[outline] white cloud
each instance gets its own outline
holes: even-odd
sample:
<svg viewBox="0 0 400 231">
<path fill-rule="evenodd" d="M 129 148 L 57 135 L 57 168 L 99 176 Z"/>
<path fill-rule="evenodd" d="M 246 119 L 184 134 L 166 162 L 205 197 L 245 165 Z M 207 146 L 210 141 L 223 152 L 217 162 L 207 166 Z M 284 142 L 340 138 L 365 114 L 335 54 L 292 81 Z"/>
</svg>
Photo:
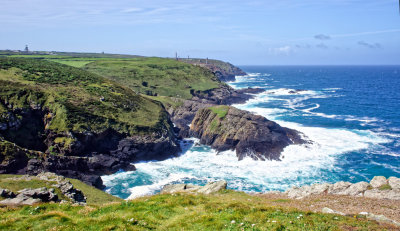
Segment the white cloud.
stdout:
<svg viewBox="0 0 400 231">
<path fill-rule="evenodd" d="M 288 55 L 294 51 L 292 47 L 288 45 L 284 46 L 275 48 L 269 48 L 269 52 L 272 54 L 279 55 Z"/>
</svg>

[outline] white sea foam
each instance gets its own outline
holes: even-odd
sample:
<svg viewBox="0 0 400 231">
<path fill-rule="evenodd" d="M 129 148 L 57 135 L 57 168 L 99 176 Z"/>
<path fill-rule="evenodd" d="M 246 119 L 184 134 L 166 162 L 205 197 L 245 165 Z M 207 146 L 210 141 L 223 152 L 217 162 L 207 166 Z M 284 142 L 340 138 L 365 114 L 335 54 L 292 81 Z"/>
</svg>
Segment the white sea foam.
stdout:
<svg viewBox="0 0 400 231">
<path fill-rule="evenodd" d="M 264 94 L 282 95 L 315 95 L 320 94 L 315 91 L 309 90 L 299 90 L 287 88 L 280 88 L 278 89 L 272 89 L 265 92 Z"/>
<path fill-rule="evenodd" d="M 313 182 L 321 177 L 321 171 L 333 171 L 335 168 L 336 156 L 353 151 L 366 149 L 374 145 L 390 142 L 370 131 L 339 129 L 330 129 L 318 127 L 307 127 L 296 123 L 281 121 L 276 121 L 283 126 L 295 129 L 301 132 L 314 143 L 303 145 L 291 145 L 285 148 L 282 154 L 282 161 L 255 161 L 249 158 L 238 162 L 235 152 L 231 151 L 219 153 L 211 149 L 196 150 L 192 147 L 182 155 L 178 157 L 161 161 L 140 163 L 136 164 L 137 171 L 129 173 L 119 173 L 111 176 L 103 177 L 105 185 L 110 186 L 111 178 L 117 179 L 119 183 L 123 182 L 124 178 L 137 174 L 145 174 L 151 176 L 151 183 L 126 189 L 130 192 L 129 199 L 141 196 L 153 194 L 160 190 L 164 185 L 172 183 L 197 180 L 208 181 L 224 179 L 229 182 L 228 187 L 239 190 L 252 191 L 284 190 L 293 185 L 300 185 Z M 254 108 L 252 112 L 269 117 L 274 114 L 285 113 L 284 109 L 266 109 Z M 191 142 L 198 142 L 195 138 Z"/>
<path fill-rule="evenodd" d="M 281 125 L 301 132 L 313 143 L 301 145 L 291 145 L 285 148 L 282 154 L 282 161 L 255 161 L 249 158 L 238 162 L 235 151 L 229 151 L 218 153 L 206 146 L 194 147 L 192 143 L 198 143 L 198 139 L 190 139 L 191 143 L 185 143 L 183 148 L 184 153 L 180 156 L 162 161 L 153 161 L 135 164 L 137 171 L 119 173 L 109 176 L 102 177 L 105 185 L 112 188 L 116 183 L 125 187 L 121 191 L 130 194 L 129 199 L 158 192 L 166 184 L 181 182 L 204 182 L 223 179 L 228 181 L 228 187 L 239 190 L 252 191 L 285 190 L 290 186 L 308 184 L 328 180 L 323 177 L 324 172 L 334 172 L 336 169 L 335 165 L 340 155 L 354 151 L 371 149 L 385 143 L 392 142 L 392 138 L 397 138 L 370 131 L 337 128 L 333 129 L 318 127 L 309 127 L 296 123 L 276 120 L 280 115 L 301 111 L 308 114 L 331 118 L 335 118 L 339 116 L 313 112 L 322 106 L 318 104 L 308 105 L 308 109 L 303 102 L 310 98 L 331 97 L 322 92 L 312 91 L 298 91 L 293 94 L 293 89 L 280 88 L 268 91 L 258 95 L 244 104 L 233 106 L 264 116 L 277 122 Z M 281 100 L 287 104 L 287 109 L 256 107 L 257 104 L 272 100 Z M 135 187 L 127 185 L 124 181 L 143 176 L 147 177 L 146 181 L 135 183 Z M 367 122 L 372 121 L 376 118 L 360 118 L 348 116 L 342 119 L 358 119 Z M 291 99 L 276 97 L 276 96 L 294 95 L 299 96 Z M 329 181 L 334 179 L 334 175 L 329 174 Z M 340 89 L 323 89 L 327 91 L 335 91 Z M 251 75 L 238 78 L 247 78 Z"/>
</svg>

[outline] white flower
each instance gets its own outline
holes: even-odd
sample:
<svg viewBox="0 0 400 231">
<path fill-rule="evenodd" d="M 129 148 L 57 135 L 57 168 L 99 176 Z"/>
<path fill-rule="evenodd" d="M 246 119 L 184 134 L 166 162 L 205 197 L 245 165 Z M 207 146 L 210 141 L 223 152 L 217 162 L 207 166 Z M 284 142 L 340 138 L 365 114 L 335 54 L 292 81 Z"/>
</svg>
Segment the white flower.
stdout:
<svg viewBox="0 0 400 231">
<path fill-rule="evenodd" d="M 236 222 L 237 221 L 233 220 L 232 219 L 231 224 L 235 224 Z"/>
</svg>

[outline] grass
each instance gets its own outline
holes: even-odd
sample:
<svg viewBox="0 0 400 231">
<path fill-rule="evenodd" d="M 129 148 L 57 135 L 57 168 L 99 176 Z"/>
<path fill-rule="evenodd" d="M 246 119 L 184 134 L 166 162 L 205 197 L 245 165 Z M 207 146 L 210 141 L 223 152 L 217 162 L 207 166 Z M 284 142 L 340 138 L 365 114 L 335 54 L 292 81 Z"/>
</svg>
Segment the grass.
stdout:
<svg viewBox="0 0 400 231">
<path fill-rule="evenodd" d="M 87 204 L 92 205 L 102 205 L 100 204 L 119 202 L 123 201 L 123 200 L 117 197 L 113 196 L 98 189 L 94 187 L 88 185 L 76 179 L 72 179 L 68 178 L 68 179 L 74 186 L 76 188 L 82 191 L 83 193 L 87 198 Z"/>
<path fill-rule="evenodd" d="M 171 108 L 169 107 L 176 108 L 182 106 L 184 101 L 182 99 L 178 98 L 169 97 L 165 96 L 154 96 L 142 95 L 142 96 L 159 102 L 163 104 L 165 108 Z"/>
<path fill-rule="evenodd" d="M 391 190 L 392 189 L 390 185 L 388 184 L 386 184 L 381 186 L 380 185 L 379 190 Z"/>
<path fill-rule="evenodd" d="M 211 107 L 209 108 L 213 113 L 217 114 L 218 117 L 222 119 L 226 116 L 229 110 L 229 106 L 224 105 L 220 105 L 218 106 Z"/>
<path fill-rule="evenodd" d="M 7 230 L 381 230 L 386 228 L 364 218 L 345 217 L 336 215 L 307 212 L 271 206 L 260 198 L 254 197 L 243 193 L 226 190 L 220 193 L 209 195 L 189 195 L 185 194 L 163 195 L 158 195 L 136 199 L 132 201 L 105 205 L 78 206 L 51 204 L 44 204 L 37 206 L 27 206 L 20 208 L 0 208 L 0 229 Z"/>
<path fill-rule="evenodd" d="M 153 95 L 189 99 L 192 97 L 191 91 L 200 92 L 210 90 L 219 87 L 222 83 L 209 71 L 204 68 L 176 61 L 171 59 L 159 58 L 132 58 L 134 59 L 116 60 L 105 60 L 92 62 L 83 67 L 84 69 L 105 77 L 122 84 L 128 87 L 136 92 L 148 95 Z"/>
<path fill-rule="evenodd" d="M 70 66 L 77 67 L 79 68 L 84 66 L 88 64 L 89 63 L 93 62 L 94 61 L 86 60 L 75 60 L 68 59 L 64 60 L 52 60 L 55 62 L 68 65 Z"/>
</svg>

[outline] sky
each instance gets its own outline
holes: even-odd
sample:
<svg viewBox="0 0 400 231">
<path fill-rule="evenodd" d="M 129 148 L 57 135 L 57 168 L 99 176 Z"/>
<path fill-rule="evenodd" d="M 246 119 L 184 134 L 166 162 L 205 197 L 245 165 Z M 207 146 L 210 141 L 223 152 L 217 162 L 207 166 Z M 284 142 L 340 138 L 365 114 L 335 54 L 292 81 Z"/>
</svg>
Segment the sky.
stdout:
<svg viewBox="0 0 400 231">
<path fill-rule="evenodd" d="M 52 51 L 97 52 L 167 57 L 174 57 L 176 51 L 180 57 L 193 57 L 219 59 L 239 65 L 363 65 L 400 64 L 400 21 L 399 2 L 395 0 L 209 0 L 196 1 L 180 0 L 37 0 L 0 0 L 0 49 L 24 49 L 26 43 L 31 50 Z"/>
</svg>

